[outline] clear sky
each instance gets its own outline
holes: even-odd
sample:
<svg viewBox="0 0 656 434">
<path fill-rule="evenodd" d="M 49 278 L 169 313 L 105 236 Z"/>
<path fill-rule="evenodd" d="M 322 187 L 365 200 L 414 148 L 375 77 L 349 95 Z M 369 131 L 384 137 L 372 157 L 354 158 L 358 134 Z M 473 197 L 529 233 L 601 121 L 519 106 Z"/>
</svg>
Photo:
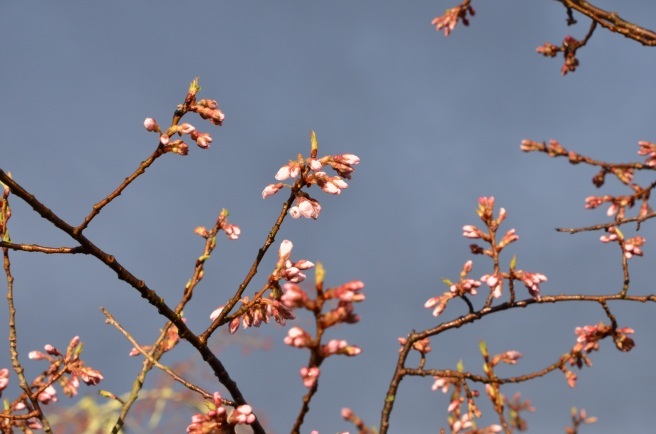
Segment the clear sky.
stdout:
<svg viewBox="0 0 656 434">
<path fill-rule="evenodd" d="M 564 146 L 603 160 L 637 161 L 637 140 L 655 141 L 653 79 L 656 62 L 651 49 L 600 29 L 580 55 L 580 71 L 562 78 L 561 59 L 545 59 L 534 52 L 545 40 L 558 44 L 567 33 L 582 39 L 589 22 L 567 29 L 564 9 L 555 1 L 480 1 L 469 28 L 459 27 L 446 39 L 429 22 L 456 2 L 433 1 L 404 2 L 344 1 L 218 2 L 4 2 L 0 7 L 0 166 L 67 221 L 75 225 L 153 151 L 157 140 L 143 128 L 143 118 L 154 117 L 165 125 L 194 77 L 200 76 L 201 96 L 216 99 L 227 116 L 221 129 L 189 117 L 202 130 L 211 131 L 214 141 L 208 151 L 193 147 L 187 157 L 165 156 L 95 220 L 86 235 L 175 305 L 203 245 L 192 229 L 199 225 L 211 226 L 223 207 L 243 231 L 239 242 L 220 240 L 195 299 L 185 313 L 192 330 L 204 330 L 212 310 L 223 303 L 242 280 L 280 209 L 281 196 L 262 201 L 261 192 L 282 164 L 309 149 L 309 130 L 317 131 L 320 155 L 350 152 L 362 158 L 347 191 L 337 198 L 316 193 L 324 208 L 318 221 L 287 220 L 276 241 L 293 240 L 295 257 L 324 263 L 328 286 L 359 278 L 365 282 L 366 301 L 357 306 L 362 323 L 334 330 L 331 334 L 364 348 L 360 357 L 328 359 L 303 433 L 318 428 L 322 434 L 353 429 L 339 418 L 340 407 L 350 407 L 370 425 L 377 423 L 398 351 L 397 337 L 437 324 L 422 303 L 445 290 L 441 277 L 456 279 L 465 260 L 474 259 L 474 277 L 490 272 L 490 263 L 481 257 L 472 258 L 461 226 L 478 223 L 475 212 L 477 197 L 493 195 L 508 212 L 507 229 L 515 227 L 521 239 L 503 256 L 506 262 L 517 252 L 519 267 L 548 275 L 542 293 L 611 293 L 623 283 L 617 249 L 598 242 L 599 234 L 565 235 L 553 230 L 608 221 L 604 211 L 584 211 L 584 198 L 597 192 L 590 181 L 593 169 L 519 151 L 521 139 L 559 140 Z M 97 307 L 105 306 L 143 343 L 151 342 L 164 322 L 138 294 L 93 258 L 13 253 L 22 355 L 49 343 L 63 348 L 74 334 L 82 337 L 88 362 L 105 374 L 104 388 L 118 394 L 128 390 L 141 361 L 127 358 L 131 345 L 105 321 Z M 579 385 L 572 391 L 558 372 L 529 385 L 505 389 L 509 396 L 519 389 L 538 409 L 527 417 L 532 433 L 563 432 L 572 406 L 583 407 L 600 422 L 588 432 L 646 432 L 653 427 L 655 321 L 649 306 L 614 306 L 620 325 L 636 328 L 636 349 L 622 355 L 607 341 L 593 357 L 593 368 L 579 372 Z M 486 339 L 493 354 L 515 348 L 525 359 L 502 373 L 515 376 L 551 363 L 575 343 L 574 327 L 606 319 L 598 306 L 537 306 L 491 318 L 434 339 L 429 366 L 452 369 L 461 358 L 469 369 L 481 371 L 478 340 Z M 218 354 L 273 433 L 288 432 L 305 390 L 297 374 L 308 355 L 281 343 L 287 329 L 271 326 L 239 334 L 271 340 L 274 349 L 242 355 L 237 347 L 222 347 Z M 404 381 L 392 419 L 392 433 L 433 432 L 445 424 L 447 397 L 430 390 L 431 379 Z M 14 242 L 58 246 L 72 243 L 15 197 L 10 228 Z M 633 292 L 650 293 L 655 252 L 647 224 L 645 257 L 631 260 Z M 650 0 L 621 4 L 623 17 L 654 27 L 656 10 Z M 253 288 L 261 286 L 275 261 L 275 249 L 261 267 Z M 165 363 L 199 358 L 185 343 Z M 215 390 L 212 378 L 199 361 L 196 376 L 205 388 Z M 465 306 L 454 302 L 441 319 L 451 319 L 464 312 Z M 0 312 L 0 333 L 6 333 L 6 308 Z M 27 362 L 28 372 L 37 374 L 42 366 Z M 2 366 L 10 366 L 7 351 L 0 351 Z M 623 193 L 615 183 L 604 191 Z M 607 0 L 600 7 L 617 7 Z"/>
</svg>

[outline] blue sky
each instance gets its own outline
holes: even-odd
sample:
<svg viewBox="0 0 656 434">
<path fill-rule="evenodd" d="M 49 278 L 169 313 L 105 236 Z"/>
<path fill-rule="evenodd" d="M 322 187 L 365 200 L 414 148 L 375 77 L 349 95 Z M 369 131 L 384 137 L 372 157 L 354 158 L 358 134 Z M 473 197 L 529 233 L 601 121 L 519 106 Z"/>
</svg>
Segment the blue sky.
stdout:
<svg viewBox="0 0 656 434">
<path fill-rule="evenodd" d="M 174 305 L 203 246 L 192 230 L 198 225 L 210 226 L 224 207 L 243 231 L 238 243 L 221 240 L 186 316 L 193 331 L 206 328 L 211 310 L 223 303 L 241 281 L 277 215 L 282 198 L 262 199 L 260 193 L 283 163 L 308 150 L 310 129 L 317 131 L 320 155 L 350 152 L 362 158 L 347 191 L 337 198 L 316 193 L 324 208 L 318 221 L 287 220 L 276 241 L 293 240 L 295 257 L 324 263 L 329 286 L 356 279 L 365 281 L 367 300 L 358 306 L 362 323 L 337 329 L 332 333 L 364 348 L 360 357 L 328 359 L 305 431 L 334 432 L 351 428 L 339 416 L 340 407 L 351 407 L 369 424 L 376 424 L 397 355 L 396 338 L 437 323 L 422 303 L 445 290 L 440 278 L 457 279 L 463 263 L 471 257 L 460 227 L 476 223 L 476 198 L 493 195 L 508 212 L 507 228 L 516 227 L 520 239 L 503 258 L 517 252 L 519 267 L 548 275 L 543 293 L 605 293 L 618 290 L 622 281 L 617 250 L 599 243 L 597 234 L 564 235 L 553 230 L 607 221 L 604 211 L 584 211 L 584 198 L 595 193 L 592 169 L 519 151 L 521 139 L 559 140 L 564 146 L 603 160 L 636 161 L 637 140 L 655 140 L 651 89 L 656 61 L 649 48 L 600 30 L 580 54 L 580 71 L 562 78 L 560 59 L 541 58 L 534 49 L 546 41 L 558 44 L 567 33 L 582 38 L 589 22 L 567 29 L 563 7 L 554 2 L 499 1 L 474 3 L 477 12 L 469 28 L 458 27 L 449 39 L 434 30 L 429 21 L 453 3 L 441 1 L 393 2 L 129 2 L 3 3 L 0 15 L 0 131 L 2 135 L 0 167 L 66 220 L 76 224 L 151 153 L 157 141 L 142 126 L 146 116 L 166 123 L 194 77 L 199 76 L 203 97 L 217 99 L 227 118 L 221 129 L 190 117 L 201 130 L 211 131 L 214 141 L 209 150 L 193 148 L 185 158 L 167 155 L 97 217 L 86 234 Z M 163 323 L 151 306 L 92 258 L 13 253 L 22 355 L 47 343 L 64 347 L 72 335 L 81 334 L 90 363 L 106 375 L 104 387 L 118 393 L 128 390 L 141 362 L 126 357 L 132 345 L 105 323 L 98 306 L 105 306 L 144 344 L 152 340 Z M 589 432 L 643 432 L 653 425 L 654 321 L 648 306 L 617 306 L 614 311 L 621 325 L 636 328 L 636 349 L 621 355 L 606 341 L 572 391 L 559 372 L 517 389 L 538 408 L 527 420 L 533 433 L 562 431 L 572 406 L 584 407 L 601 422 Z M 485 338 L 492 353 L 516 348 L 525 358 L 505 374 L 514 376 L 553 362 L 574 343 L 573 328 L 605 319 L 598 306 L 555 305 L 499 315 L 434 339 L 430 366 L 451 369 L 461 358 L 469 369 L 481 370 L 478 341 Z M 271 326 L 242 334 L 273 340 L 274 350 L 243 357 L 235 346 L 218 354 L 274 433 L 289 430 L 304 391 L 297 373 L 308 356 L 281 343 L 287 329 Z M 445 424 L 447 398 L 430 390 L 431 380 L 410 379 L 403 383 L 392 420 L 392 432 L 432 432 Z M 58 246 L 71 242 L 15 197 L 10 229 L 13 241 Z M 654 251 L 646 224 L 645 257 L 631 260 L 633 292 L 649 293 Z M 654 7 L 646 0 L 622 6 L 621 15 L 646 26 L 654 22 Z M 262 285 L 276 260 L 272 250 L 253 286 Z M 166 363 L 197 357 L 186 343 Z M 491 264 L 476 256 L 473 275 L 487 274 Z M 464 312 L 455 302 L 443 315 L 446 320 Z M 207 389 L 217 389 L 209 376 L 200 373 Z M 605 192 L 622 193 L 618 185 L 610 183 Z M 28 372 L 37 373 L 41 367 L 27 362 Z M 8 352 L 1 352 L 3 366 L 9 366 Z"/>
</svg>

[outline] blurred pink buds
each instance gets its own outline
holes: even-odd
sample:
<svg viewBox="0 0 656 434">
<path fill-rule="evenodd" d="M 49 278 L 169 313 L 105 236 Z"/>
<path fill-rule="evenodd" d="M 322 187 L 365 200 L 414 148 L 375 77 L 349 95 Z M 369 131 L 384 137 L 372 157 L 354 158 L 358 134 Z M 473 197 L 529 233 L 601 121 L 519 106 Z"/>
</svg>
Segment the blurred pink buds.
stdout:
<svg viewBox="0 0 656 434">
<path fill-rule="evenodd" d="M 643 141 L 638 142 L 639 147 L 638 154 L 646 156 L 645 165 L 652 167 L 656 167 L 656 144 L 651 142 Z"/>
<path fill-rule="evenodd" d="M 0 369 L 0 396 L 2 391 L 3 390 L 4 390 L 7 386 L 9 382 L 9 370 L 6 368 L 2 368 L 4 369 Z"/>
<path fill-rule="evenodd" d="M 534 50 L 546 57 L 556 57 L 556 56 L 560 50 L 560 48 L 555 45 L 548 43 L 550 42 L 545 42 L 544 45 L 541 45 Z"/>
<path fill-rule="evenodd" d="M 424 355 L 431 351 L 430 342 L 429 338 L 425 338 L 418 341 L 413 342 L 412 349 L 417 351 Z M 398 341 L 402 347 L 406 345 L 408 339 L 399 336 Z M 400 347 L 399 352 L 400 352 L 404 349 Z"/>
<path fill-rule="evenodd" d="M 448 37 L 457 25 L 459 18 L 463 23 L 463 25 L 467 26 L 469 25 L 469 21 L 467 17 L 467 13 L 474 17 L 476 11 L 469 5 L 466 6 L 460 5 L 453 8 L 447 9 L 443 15 L 435 18 L 432 20 L 431 24 L 435 26 L 437 31 L 444 30 L 444 35 Z"/>
<path fill-rule="evenodd" d="M 355 356 L 361 353 L 362 349 L 356 346 L 348 345 L 347 340 L 340 340 L 332 339 L 326 344 L 321 346 L 320 353 L 323 357 L 327 357 L 331 355 L 340 355 Z"/>
<path fill-rule="evenodd" d="M 292 346 L 298 348 L 302 348 L 311 346 L 314 344 L 312 338 L 309 333 L 308 333 L 300 327 L 295 326 L 288 330 L 288 334 L 284 339 L 284 344 Z"/>
<path fill-rule="evenodd" d="M 319 367 L 314 367 L 308 368 L 303 366 L 300 370 L 300 375 L 303 380 L 303 383 L 306 388 L 312 388 L 315 384 L 320 374 L 320 370 Z"/>
</svg>

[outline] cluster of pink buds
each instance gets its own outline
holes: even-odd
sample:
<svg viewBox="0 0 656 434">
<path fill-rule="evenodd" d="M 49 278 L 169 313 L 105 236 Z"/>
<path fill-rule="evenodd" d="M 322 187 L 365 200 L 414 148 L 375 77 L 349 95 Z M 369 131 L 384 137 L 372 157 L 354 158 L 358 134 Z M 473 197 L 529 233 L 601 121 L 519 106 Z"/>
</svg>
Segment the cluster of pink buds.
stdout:
<svg viewBox="0 0 656 434">
<path fill-rule="evenodd" d="M 468 13 L 471 17 L 475 15 L 475 11 L 469 3 L 469 0 L 465 0 L 461 5 L 446 10 L 444 15 L 437 17 L 432 20 L 431 24 L 435 26 L 437 31 L 444 30 L 444 35 L 448 37 L 456 26 L 460 19 L 465 26 L 469 25 Z"/>
<path fill-rule="evenodd" d="M 356 323 L 361 319 L 354 311 L 354 303 L 363 301 L 365 297 L 361 291 L 365 285 L 360 281 L 350 281 L 337 287 L 323 290 L 323 268 L 319 265 L 317 271 L 317 299 L 311 299 L 308 295 L 298 284 L 290 282 L 283 285 L 284 292 L 280 299 L 289 309 L 304 309 L 314 313 L 318 330 L 318 337 L 313 338 L 311 334 L 302 328 L 297 326 L 290 329 L 283 343 L 296 348 L 308 348 L 313 354 L 314 365 L 301 367 L 300 374 L 305 386 L 309 388 L 313 388 L 320 373 L 319 366 L 325 358 L 335 355 L 355 356 L 361 353 L 361 348 L 350 344 L 346 340 L 338 339 L 333 339 L 324 344 L 320 343 L 320 337 L 326 329 L 341 323 Z M 324 313 L 323 308 L 331 300 L 337 301 L 337 305 Z"/>
<path fill-rule="evenodd" d="M 656 167 L 656 144 L 646 141 L 638 141 L 639 148 L 638 153 L 640 155 L 646 156 L 645 165 L 652 167 Z"/>
<path fill-rule="evenodd" d="M 433 349 L 430 346 L 430 338 L 425 338 L 414 342 L 413 341 L 412 348 L 417 351 L 423 355 L 425 355 Z M 408 339 L 399 336 L 398 341 L 401 346 L 402 347 L 406 345 Z M 400 352 L 404 349 L 400 347 L 399 352 Z"/>
<path fill-rule="evenodd" d="M 627 335 L 634 334 L 634 329 L 626 327 L 620 328 L 615 328 L 611 325 L 605 325 L 600 322 L 599 324 L 580 327 L 575 328 L 575 332 L 577 336 L 577 342 L 573 348 L 572 352 L 584 352 L 589 353 L 598 350 L 600 340 L 608 336 L 612 336 L 618 348 L 623 351 L 629 351 L 635 346 L 635 342 Z"/>
<path fill-rule="evenodd" d="M 359 157 L 352 154 L 343 154 L 316 158 L 317 147 L 316 136 L 313 131 L 311 136 L 312 148 L 312 156 L 306 159 L 299 155 L 296 161 L 290 161 L 279 169 L 274 177 L 279 181 L 302 177 L 302 186 L 318 185 L 324 193 L 337 195 L 341 194 L 342 190 L 348 188 L 348 183 L 343 179 L 350 179 L 355 165 L 359 164 Z M 295 193 L 295 204 L 289 210 L 289 214 L 294 218 L 303 217 L 317 219 L 321 211 L 321 206 L 318 201 L 298 189 Z M 263 200 L 270 197 L 285 187 L 295 188 L 293 186 L 281 182 L 274 184 L 270 184 L 265 187 L 262 193 Z M 336 172 L 338 176 L 330 176 L 322 169 L 328 165 Z"/>
<path fill-rule="evenodd" d="M 217 221 L 218 227 L 223 230 L 227 237 L 231 240 L 237 240 L 241 232 L 240 228 L 236 225 L 228 222 L 228 218 L 229 212 L 225 209 L 223 209 Z M 207 239 L 211 235 L 209 230 L 202 226 L 197 227 L 194 231 L 197 235 Z"/>
<path fill-rule="evenodd" d="M 175 325 L 171 325 L 168 329 L 166 335 L 164 339 L 161 343 L 158 348 L 162 353 L 167 352 L 174 348 L 180 340 L 177 327 Z M 139 350 L 133 347 L 127 356 L 133 357 L 141 354 Z M 152 346 L 148 345 L 143 345 L 141 348 L 146 351 L 150 352 L 152 350 Z M 186 323 L 187 318 L 182 318 L 182 321 Z"/>
<path fill-rule="evenodd" d="M 427 300 L 424 306 L 433 310 L 433 315 L 438 316 L 442 313 L 451 299 L 468 295 L 476 295 L 482 283 L 486 283 L 490 289 L 493 298 L 501 298 L 504 279 L 512 279 L 521 280 L 535 299 L 540 299 L 540 283 L 547 281 L 547 277 L 540 273 L 535 273 L 522 270 L 514 270 L 514 259 L 511 266 L 512 273 L 503 273 L 497 269 L 492 273 L 484 275 L 478 280 L 467 277 L 474 265 L 471 260 L 465 263 L 460 274 L 460 278 L 457 283 L 453 283 L 447 279 L 442 280 L 449 286 L 449 291 Z M 500 225 L 506 218 L 507 214 L 505 208 L 500 208 L 497 216 L 494 215 L 494 197 L 480 197 L 478 201 L 477 214 L 486 226 L 487 232 L 473 225 L 463 225 L 463 237 L 471 239 L 480 239 L 491 246 L 487 249 L 476 244 L 469 245 L 473 254 L 484 254 L 496 260 L 500 252 L 506 247 L 519 239 L 514 228 L 507 231 L 499 241 L 495 241 L 496 233 Z"/>
<path fill-rule="evenodd" d="M 75 336 L 70 342 L 65 355 L 61 353 L 53 345 L 45 345 L 45 353 L 38 351 L 33 351 L 29 353 L 28 358 L 35 360 L 49 360 L 50 366 L 45 377 L 37 380 L 33 386 L 40 388 L 44 386 L 45 397 L 49 402 L 56 401 L 56 392 L 52 389 L 48 389 L 55 381 L 59 381 L 65 394 L 70 397 L 76 396 L 80 380 L 88 385 L 96 385 L 103 380 L 103 376 L 99 371 L 85 365 L 84 361 L 79 359 L 82 349 L 82 345 L 78 336 Z"/>
<path fill-rule="evenodd" d="M 613 226 L 607 230 L 610 235 L 602 235 L 599 240 L 604 243 L 615 242 L 619 243 L 623 251 L 624 256 L 628 259 L 632 258 L 634 256 L 643 256 L 643 252 L 641 248 L 647 240 L 642 236 L 638 236 L 627 239 L 625 239 L 623 234 L 617 227 Z"/>
<path fill-rule="evenodd" d="M 210 433 L 223 434 L 231 434 L 235 432 L 235 425 L 250 425 L 255 421 L 256 417 L 252 412 L 252 408 L 248 405 L 241 405 L 232 410 L 228 413 L 223 404 L 222 398 L 219 392 L 214 392 L 213 399 L 214 409 L 210 410 L 204 414 L 200 413 L 192 416 L 192 422 L 187 428 L 186 432 L 192 434 L 206 434 Z"/>
<path fill-rule="evenodd" d="M 154 118 L 145 118 L 144 125 L 147 130 L 160 133 L 160 143 L 163 148 L 165 153 L 170 152 L 176 153 L 180 155 L 188 155 L 188 145 L 182 140 L 170 140 L 175 133 L 180 136 L 189 135 L 191 139 L 195 141 L 200 148 L 207 149 L 212 141 L 210 134 L 197 131 L 193 125 L 186 123 L 171 126 L 166 132 L 162 132 Z"/>
<path fill-rule="evenodd" d="M 277 300 L 269 298 L 261 298 L 249 304 L 249 297 L 244 297 L 241 301 L 243 305 L 248 307 L 245 312 L 231 321 L 229 325 L 229 331 L 232 335 L 239 329 L 240 323 L 244 329 L 251 327 L 260 327 L 263 322 L 269 325 L 271 317 L 278 323 L 284 326 L 288 319 L 295 319 L 295 314 L 281 302 Z M 211 321 L 217 319 L 225 306 L 219 306 L 210 316 Z"/>
<path fill-rule="evenodd" d="M 288 240 L 284 240 L 281 244 L 278 254 L 279 258 L 275 269 L 269 277 L 269 282 L 277 282 L 283 279 L 293 283 L 299 283 L 305 280 L 306 276 L 302 271 L 310 269 L 315 266 L 312 262 L 305 260 L 300 260 L 293 263 L 290 259 L 293 246 L 292 242 Z"/>
<path fill-rule="evenodd" d="M 154 118 L 146 118 L 144 122 L 144 126 L 148 132 L 155 132 L 160 134 L 160 145 L 165 153 L 171 152 L 181 155 L 188 155 L 188 145 L 181 139 L 171 141 L 171 137 L 176 134 L 179 136 L 188 135 L 201 149 L 207 149 L 212 141 L 210 134 L 205 132 L 199 132 L 194 126 L 189 123 L 177 124 L 177 120 L 164 132 Z M 219 108 L 215 100 L 204 99 L 196 102 L 196 94 L 201 89 L 196 78 L 191 84 L 185 99 L 185 104 L 179 106 L 177 111 L 190 111 L 198 113 L 201 118 L 209 120 L 212 124 L 221 126 L 225 116 Z"/>
</svg>

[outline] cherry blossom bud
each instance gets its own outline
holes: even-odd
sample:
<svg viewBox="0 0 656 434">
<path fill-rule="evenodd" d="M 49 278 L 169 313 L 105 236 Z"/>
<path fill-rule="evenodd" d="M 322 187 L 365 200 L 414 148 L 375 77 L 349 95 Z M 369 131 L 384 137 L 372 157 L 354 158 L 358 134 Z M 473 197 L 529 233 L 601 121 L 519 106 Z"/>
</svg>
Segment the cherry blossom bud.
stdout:
<svg viewBox="0 0 656 434">
<path fill-rule="evenodd" d="M 0 369 L 0 392 L 6 388 L 9 382 L 9 370 L 6 368 L 2 368 L 4 369 Z"/>
<path fill-rule="evenodd" d="M 182 124 L 177 126 L 176 129 L 178 133 L 185 134 L 189 134 L 196 130 L 194 126 L 188 123 L 184 123 Z"/>
<path fill-rule="evenodd" d="M 309 158 L 307 161 L 308 164 L 311 169 L 316 172 L 319 171 L 320 171 L 323 166 L 321 162 L 318 159 L 314 158 Z"/>
<path fill-rule="evenodd" d="M 144 126 L 146 130 L 150 132 L 159 131 L 160 129 L 159 125 L 157 123 L 154 118 L 146 118 L 144 122 Z"/>
<path fill-rule="evenodd" d="M 168 145 L 169 141 L 170 141 L 170 137 L 168 135 L 164 134 L 163 133 L 160 137 L 160 144 L 164 145 L 164 146 Z"/>
<path fill-rule="evenodd" d="M 302 367 L 300 370 L 300 374 L 303 379 L 304 386 L 307 388 L 312 388 L 316 382 L 320 373 L 320 369 L 317 367 L 306 368 L 308 367 Z"/>
<path fill-rule="evenodd" d="M 284 184 L 280 183 L 276 184 L 270 184 L 266 186 L 262 193 L 263 200 L 275 194 L 281 189 L 283 188 Z"/>
<path fill-rule="evenodd" d="M 279 249 L 279 258 L 289 258 L 293 247 L 293 243 L 291 241 L 287 240 L 283 240 Z"/>
<path fill-rule="evenodd" d="M 211 313 L 210 318 L 213 322 L 216 318 L 218 318 L 224 308 L 224 306 L 220 306 Z"/>
</svg>

